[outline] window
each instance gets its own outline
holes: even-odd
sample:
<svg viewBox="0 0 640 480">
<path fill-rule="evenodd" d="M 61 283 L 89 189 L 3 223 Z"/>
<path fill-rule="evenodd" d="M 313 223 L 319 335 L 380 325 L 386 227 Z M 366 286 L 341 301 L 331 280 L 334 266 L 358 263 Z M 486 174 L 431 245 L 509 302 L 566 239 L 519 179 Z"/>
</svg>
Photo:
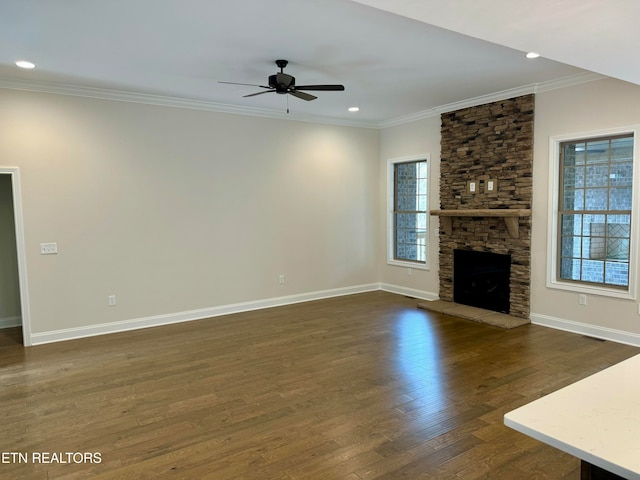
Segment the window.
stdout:
<svg viewBox="0 0 640 480">
<path fill-rule="evenodd" d="M 389 174 L 391 183 L 390 188 L 391 217 L 389 223 L 390 227 L 390 248 L 389 263 L 400 264 L 407 262 L 415 266 L 427 267 L 428 183 L 428 162 L 424 157 L 419 159 L 389 161 L 390 169 Z"/>
<path fill-rule="evenodd" d="M 556 158 L 556 187 L 555 210 L 557 223 L 552 230 L 555 242 L 551 286 L 563 285 L 567 288 L 579 290 L 590 289 L 593 293 L 610 294 L 617 296 L 633 296 L 632 286 L 634 282 L 631 265 L 635 250 L 632 246 L 633 229 L 636 213 L 632 210 L 634 189 L 634 132 L 626 132 L 603 136 L 596 136 L 575 140 L 557 140 L 554 154 Z"/>
</svg>

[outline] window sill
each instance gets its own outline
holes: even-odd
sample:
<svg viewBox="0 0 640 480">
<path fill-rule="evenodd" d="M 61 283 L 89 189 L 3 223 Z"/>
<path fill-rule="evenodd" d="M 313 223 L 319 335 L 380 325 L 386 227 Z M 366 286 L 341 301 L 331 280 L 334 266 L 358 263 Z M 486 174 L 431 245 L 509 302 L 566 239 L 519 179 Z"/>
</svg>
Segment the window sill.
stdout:
<svg viewBox="0 0 640 480">
<path fill-rule="evenodd" d="M 412 262 L 408 261 L 392 260 L 387 260 L 387 265 L 391 266 L 395 266 L 420 270 L 430 270 L 428 265 L 425 263 Z"/>
<path fill-rule="evenodd" d="M 629 290 L 626 290 L 611 288 L 595 286 L 577 283 L 555 281 L 547 280 L 547 287 L 549 288 L 577 293 L 588 294 L 622 299 L 631 300 L 636 300 L 636 295 Z"/>
</svg>

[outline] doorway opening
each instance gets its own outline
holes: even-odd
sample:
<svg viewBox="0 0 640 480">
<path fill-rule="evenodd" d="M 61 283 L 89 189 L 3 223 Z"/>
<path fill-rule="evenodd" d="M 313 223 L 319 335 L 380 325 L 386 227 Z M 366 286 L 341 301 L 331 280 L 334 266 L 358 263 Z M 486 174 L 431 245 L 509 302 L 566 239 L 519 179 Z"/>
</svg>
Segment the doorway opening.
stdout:
<svg viewBox="0 0 640 480">
<path fill-rule="evenodd" d="M 0 331 L 2 335 L 0 346 L 18 342 L 25 346 L 31 346 L 31 337 L 26 275 L 26 264 L 19 169 L 15 167 L 0 167 Z"/>
</svg>

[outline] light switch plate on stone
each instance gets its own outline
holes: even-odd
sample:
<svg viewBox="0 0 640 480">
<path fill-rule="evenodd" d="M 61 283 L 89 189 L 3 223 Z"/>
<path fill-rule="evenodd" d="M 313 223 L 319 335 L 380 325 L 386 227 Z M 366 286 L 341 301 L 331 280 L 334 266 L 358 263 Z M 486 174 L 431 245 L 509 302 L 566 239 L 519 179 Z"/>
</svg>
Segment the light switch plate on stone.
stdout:
<svg viewBox="0 0 640 480">
<path fill-rule="evenodd" d="M 476 194 L 478 191 L 478 182 L 474 180 L 467 182 L 467 193 L 470 194 Z"/>
<path fill-rule="evenodd" d="M 485 182 L 485 193 L 488 194 L 497 194 L 498 188 L 498 184 L 497 179 L 487 179 Z"/>
</svg>

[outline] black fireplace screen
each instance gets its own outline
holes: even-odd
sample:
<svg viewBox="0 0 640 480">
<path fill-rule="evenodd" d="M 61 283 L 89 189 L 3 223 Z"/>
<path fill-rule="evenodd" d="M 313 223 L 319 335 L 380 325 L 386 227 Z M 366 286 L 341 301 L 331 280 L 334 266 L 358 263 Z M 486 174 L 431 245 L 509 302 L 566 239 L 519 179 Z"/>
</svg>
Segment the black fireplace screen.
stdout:
<svg viewBox="0 0 640 480">
<path fill-rule="evenodd" d="M 453 286 L 454 302 L 504 313 L 508 313 L 510 306 L 510 274 L 511 256 L 493 253 L 454 249 L 453 276 Z"/>
</svg>

